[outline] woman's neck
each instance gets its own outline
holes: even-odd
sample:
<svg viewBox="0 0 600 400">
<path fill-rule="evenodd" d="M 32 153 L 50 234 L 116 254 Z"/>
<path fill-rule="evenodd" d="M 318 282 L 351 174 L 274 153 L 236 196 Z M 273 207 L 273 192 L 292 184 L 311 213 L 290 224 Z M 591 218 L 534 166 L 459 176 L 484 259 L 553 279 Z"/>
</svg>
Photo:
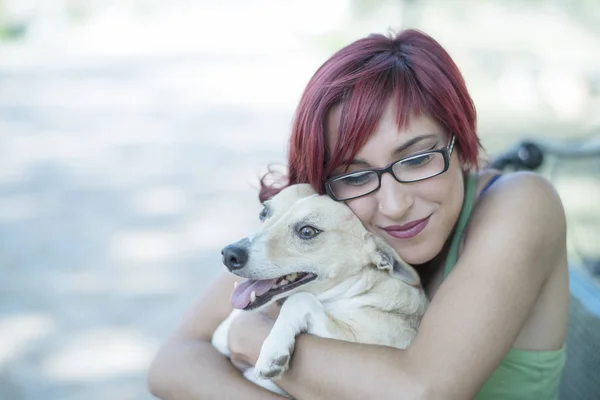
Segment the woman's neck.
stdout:
<svg viewBox="0 0 600 400">
<path fill-rule="evenodd" d="M 433 279 L 438 275 L 438 273 L 443 266 L 449 249 L 452 235 L 449 236 L 451 237 L 447 240 L 442 249 L 433 259 L 425 263 L 413 266 L 419 275 L 423 288 L 428 289 L 431 284 Z"/>
<path fill-rule="evenodd" d="M 419 274 L 423 287 L 427 290 L 431 284 L 433 279 L 438 276 L 438 272 L 443 268 L 450 248 L 453 237 L 454 237 L 462 209 L 462 204 L 461 209 L 456 219 L 454 226 L 439 253 L 431 260 L 425 263 L 413 266 Z M 471 172 L 470 170 L 463 170 L 463 189 L 466 193 L 466 186 L 468 177 Z M 463 203 L 465 200 L 463 197 Z"/>
</svg>

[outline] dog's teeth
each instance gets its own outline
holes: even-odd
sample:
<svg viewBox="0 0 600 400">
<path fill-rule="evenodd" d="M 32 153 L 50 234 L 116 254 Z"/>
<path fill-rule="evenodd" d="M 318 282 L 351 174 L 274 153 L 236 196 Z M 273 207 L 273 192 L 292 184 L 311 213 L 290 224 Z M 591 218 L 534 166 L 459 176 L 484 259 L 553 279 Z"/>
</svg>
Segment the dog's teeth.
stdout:
<svg viewBox="0 0 600 400">
<path fill-rule="evenodd" d="M 238 282 L 236 281 L 235 280 L 233 284 L 234 288 L 234 289 L 238 286 Z"/>
<path fill-rule="evenodd" d="M 297 278 L 297 273 L 293 273 L 289 275 L 288 274 L 288 279 L 291 283 L 292 282 Z"/>
<path fill-rule="evenodd" d="M 286 279 L 284 279 L 280 281 L 279 286 L 283 286 L 289 283 Z"/>
<path fill-rule="evenodd" d="M 251 303 L 255 301 L 256 299 L 256 295 L 255 291 L 252 291 L 250 297 L 250 301 Z"/>
</svg>

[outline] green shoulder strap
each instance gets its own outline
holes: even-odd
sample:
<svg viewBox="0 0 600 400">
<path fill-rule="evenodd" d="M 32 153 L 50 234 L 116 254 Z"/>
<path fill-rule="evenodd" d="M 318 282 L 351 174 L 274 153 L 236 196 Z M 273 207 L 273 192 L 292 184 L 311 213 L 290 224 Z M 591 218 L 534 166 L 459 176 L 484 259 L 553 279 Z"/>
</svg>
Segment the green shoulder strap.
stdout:
<svg viewBox="0 0 600 400">
<path fill-rule="evenodd" d="M 458 258 L 458 254 L 459 248 L 464 231 L 468 221 L 475 202 L 475 197 L 477 177 L 476 173 L 470 173 L 467 178 L 466 182 L 465 195 L 454 235 L 452 239 L 444 267 L 444 279 L 446 278 L 456 263 Z"/>
</svg>

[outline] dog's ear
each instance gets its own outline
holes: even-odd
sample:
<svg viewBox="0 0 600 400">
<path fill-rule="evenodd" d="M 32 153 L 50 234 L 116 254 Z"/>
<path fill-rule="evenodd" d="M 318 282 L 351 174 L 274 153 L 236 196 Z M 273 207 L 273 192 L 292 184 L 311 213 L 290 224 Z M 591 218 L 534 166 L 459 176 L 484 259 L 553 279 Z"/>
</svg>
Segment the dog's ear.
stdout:
<svg viewBox="0 0 600 400">
<path fill-rule="evenodd" d="M 412 286 L 420 286 L 420 278 L 416 271 L 399 257 L 395 250 L 381 239 L 370 233 L 368 233 L 367 240 L 372 242 L 374 246 L 373 257 L 373 262 L 378 269 L 387 271 L 394 278 L 399 279 Z"/>
</svg>

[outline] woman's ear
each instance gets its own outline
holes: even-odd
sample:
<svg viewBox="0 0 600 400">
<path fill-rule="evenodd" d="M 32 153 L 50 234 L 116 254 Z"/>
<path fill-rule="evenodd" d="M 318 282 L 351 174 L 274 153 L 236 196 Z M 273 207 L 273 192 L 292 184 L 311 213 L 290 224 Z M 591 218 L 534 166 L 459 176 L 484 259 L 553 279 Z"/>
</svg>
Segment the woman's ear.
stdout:
<svg viewBox="0 0 600 400">
<path fill-rule="evenodd" d="M 371 233 L 367 233 L 366 240 L 371 243 L 372 259 L 373 263 L 378 269 L 386 271 L 394 278 L 399 279 L 412 286 L 420 286 L 420 279 L 418 274 L 414 269 L 414 268 L 402 260 L 396 252 L 382 239 L 376 236 Z"/>
</svg>

